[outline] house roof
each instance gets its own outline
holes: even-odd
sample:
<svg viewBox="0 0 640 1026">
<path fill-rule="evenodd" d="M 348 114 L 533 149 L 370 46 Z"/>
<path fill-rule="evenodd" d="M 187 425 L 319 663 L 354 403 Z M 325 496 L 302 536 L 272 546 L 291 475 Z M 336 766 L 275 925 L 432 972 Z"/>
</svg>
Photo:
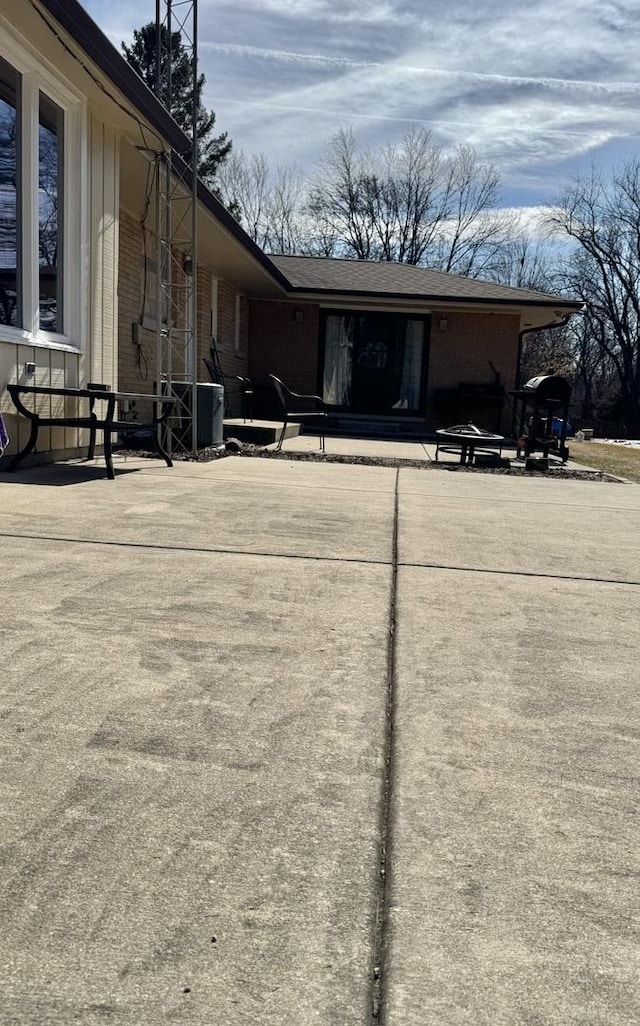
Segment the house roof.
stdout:
<svg viewBox="0 0 640 1026">
<path fill-rule="evenodd" d="M 580 310 L 582 303 L 567 298 L 527 289 L 518 288 L 401 263 L 295 256 L 270 255 L 270 259 L 285 276 L 294 292 L 370 296 L 440 301 L 539 306 Z"/>
</svg>

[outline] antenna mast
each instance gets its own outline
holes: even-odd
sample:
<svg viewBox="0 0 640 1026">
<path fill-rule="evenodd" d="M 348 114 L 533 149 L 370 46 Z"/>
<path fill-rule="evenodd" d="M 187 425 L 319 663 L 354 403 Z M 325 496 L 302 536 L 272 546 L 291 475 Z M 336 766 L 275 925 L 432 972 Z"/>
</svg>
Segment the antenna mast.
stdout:
<svg viewBox="0 0 640 1026">
<path fill-rule="evenodd" d="M 169 452 L 197 454 L 198 444 L 197 371 L 197 196 L 199 87 L 198 76 L 198 23 L 197 0 L 156 0 L 156 94 L 170 113 L 179 98 L 177 88 L 185 89 L 184 68 L 188 66 L 189 88 L 192 98 L 190 126 L 182 126 L 190 142 L 188 151 L 179 155 L 168 150 L 156 155 L 156 362 L 159 393 L 173 396 L 176 400 L 166 446 Z"/>
</svg>

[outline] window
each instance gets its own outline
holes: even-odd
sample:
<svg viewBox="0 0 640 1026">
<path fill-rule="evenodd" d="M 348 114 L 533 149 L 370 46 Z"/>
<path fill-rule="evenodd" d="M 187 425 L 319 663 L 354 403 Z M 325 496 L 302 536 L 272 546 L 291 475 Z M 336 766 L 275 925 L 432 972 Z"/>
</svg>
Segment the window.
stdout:
<svg viewBox="0 0 640 1026">
<path fill-rule="evenodd" d="M 0 57 L 0 324 L 15 326 L 21 324 L 21 290 L 19 277 L 20 269 L 19 262 L 21 227 L 20 164 L 18 120 L 19 104 L 19 75 Z"/>
<path fill-rule="evenodd" d="M 39 102 L 38 202 L 39 296 L 39 326 L 41 330 L 59 332 L 63 331 L 63 229 L 64 163 L 63 159 L 64 117 L 63 111 L 44 94 L 40 92 Z"/>
<path fill-rule="evenodd" d="M 36 59 L 17 46 L 15 51 L 0 57 L 0 330 L 3 340 L 27 341 L 39 344 L 77 344 L 81 334 L 79 326 L 82 271 L 78 264 L 81 247 L 82 194 L 80 169 L 82 128 L 80 101 L 38 64 Z M 70 148 L 73 160 L 66 159 Z"/>
</svg>

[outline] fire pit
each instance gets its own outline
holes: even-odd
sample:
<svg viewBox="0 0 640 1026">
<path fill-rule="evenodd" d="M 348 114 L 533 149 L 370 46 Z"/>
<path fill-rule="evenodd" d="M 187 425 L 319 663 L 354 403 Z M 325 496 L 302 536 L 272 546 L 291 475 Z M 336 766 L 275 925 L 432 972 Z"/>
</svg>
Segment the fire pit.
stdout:
<svg viewBox="0 0 640 1026">
<path fill-rule="evenodd" d="M 495 455 L 496 449 L 500 457 L 503 444 L 505 440 L 503 436 L 478 427 L 470 422 L 463 425 L 456 425 L 436 430 L 437 441 L 435 458 L 438 462 L 440 451 L 449 453 L 460 454 L 460 465 L 471 464 L 477 454 L 490 455 Z"/>
</svg>

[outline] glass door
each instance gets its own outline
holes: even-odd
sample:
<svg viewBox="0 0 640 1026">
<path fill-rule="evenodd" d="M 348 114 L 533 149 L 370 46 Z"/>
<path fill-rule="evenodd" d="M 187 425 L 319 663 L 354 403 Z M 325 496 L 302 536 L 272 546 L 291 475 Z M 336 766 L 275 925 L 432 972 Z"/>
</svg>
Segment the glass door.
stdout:
<svg viewBox="0 0 640 1026">
<path fill-rule="evenodd" d="M 388 416 L 400 413 L 418 413 L 423 408 L 425 360 L 424 356 L 425 320 L 392 314 L 354 313 L 349 315 L 327 314 L 325 322 L 323 397 L 327 403 L 357 413 Z"/>
</svg>

